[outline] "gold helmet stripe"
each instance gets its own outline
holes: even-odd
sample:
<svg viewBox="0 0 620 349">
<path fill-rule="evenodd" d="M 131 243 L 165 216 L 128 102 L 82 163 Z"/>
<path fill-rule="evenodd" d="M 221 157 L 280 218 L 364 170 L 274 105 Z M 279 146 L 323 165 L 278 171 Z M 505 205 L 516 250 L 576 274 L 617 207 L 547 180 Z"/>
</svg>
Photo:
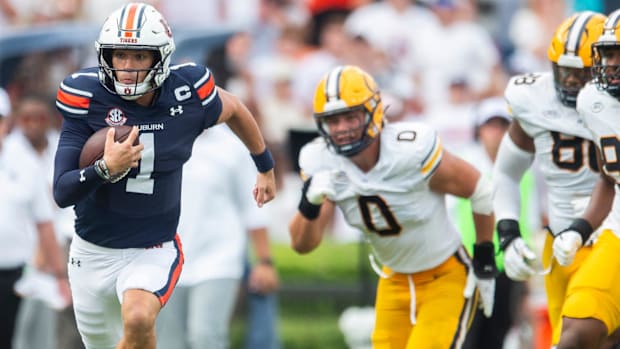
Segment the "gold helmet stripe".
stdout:
<svg viewBox="0 0 620 349">
<path fill-rule="evenodd" d="M 340 89 L 340 77 L 342 72 L 344 68 L 343 66 L 339 66 L 332 70 L 329 74 L 326 80 L 325 94 L 326 102 L 334 102 L 340 99 L 339 91 Z"/>
<path fill-rule="evenodd" d="M 580 42 L 582 37 L 582 34 L 586 27 L 586 25 L 594 13 L 590 11 L 586 11 L 578 15 L 570 27 L 565 45 L 565 52 L 570 53 L 574 55 L 578 55 L 578 51 L 580 46 Z"/>
</svg>

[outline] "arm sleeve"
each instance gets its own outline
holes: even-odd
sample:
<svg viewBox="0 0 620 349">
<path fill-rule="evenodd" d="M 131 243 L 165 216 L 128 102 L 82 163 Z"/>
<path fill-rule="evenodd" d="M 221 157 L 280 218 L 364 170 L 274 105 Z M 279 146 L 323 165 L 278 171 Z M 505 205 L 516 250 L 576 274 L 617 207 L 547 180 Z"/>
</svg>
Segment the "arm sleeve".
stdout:
<svg viewBox="0 0 620 349">
<path fill-rule="evenodd" d="M 56 203 L 61 207 L 67 207 L 76 203 L 101 186 L 105 182 L 96 173 L 93 166 L 89 166 L 82 170 L 78 168 L 79 158 L 82 148 L 87 139 L 93 132 L 85 122 L 69 118 L 65 118 L 63 124 L 55 159 L 53 192 Z"/>
<path fill-rule="evenodd" d="M 533 162 L 534 154 L 530 153 L 519 148 L 512 140 L 507 133 L 501 141 L 493 171 L 493 178 L 495 185 L 493 204 L 496 222 L 502 219 L 511 219 L 518 220 L 520 215 L 520 182 L 523 175 Z"/>
</svg>

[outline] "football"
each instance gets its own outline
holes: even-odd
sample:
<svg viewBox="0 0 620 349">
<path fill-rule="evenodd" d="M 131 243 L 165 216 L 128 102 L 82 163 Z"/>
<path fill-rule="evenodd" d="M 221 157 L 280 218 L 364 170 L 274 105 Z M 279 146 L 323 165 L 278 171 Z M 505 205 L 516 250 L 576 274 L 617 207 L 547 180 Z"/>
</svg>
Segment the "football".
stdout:
<svg viewBox="0 0 620 349">
<path fill-rule="evenodd" d="M 106 137 L 107 132 L 110 127 L 106 127 L 101 129 L 100 129 L 93 134 L 91 136 L 84 145 L 81 152 L 79 162 L 79 168 L 81 169 L 94 164 L 95 162 L 103 157 Z M 126 140 L 133 127 L 125 124 L 120 126 L 115 126 L 115 142 L 121 142 Z M 137 137 L 134 145 L 139 144 L 139 140 Z"/>
</svg>

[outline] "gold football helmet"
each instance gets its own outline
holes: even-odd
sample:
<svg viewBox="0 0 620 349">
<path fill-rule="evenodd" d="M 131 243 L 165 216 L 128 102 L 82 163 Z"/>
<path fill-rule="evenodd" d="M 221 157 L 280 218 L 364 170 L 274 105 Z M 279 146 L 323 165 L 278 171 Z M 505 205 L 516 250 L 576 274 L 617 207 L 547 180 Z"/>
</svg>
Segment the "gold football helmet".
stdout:
<svg viewBox="0 0 620 349">
<path fill-rule="evenodd" d="M 613 63 L 609 60 L 614 56 L 620 55 L 620 8 L 608 15 L 607 20 L 605 21 L 602 34 L 596 42 L 592 45 L 593 57 L 593 70 L 594 80 L 598 88 L 606 91 L 615 98 L 620 99 L 620 65 L 615 58 Z"/>
<path fill-rule="evenodd" d="M 367 73 L 358 67 L 348 65 L 336 67 L 321 79 L 315 91 L 314 104 L 314 116 L 319 132 L 324 138 L 335 153 L 347 156 L 352 156 L 359 153 L 375 140 L 382 129 L 384 122 L 384 112 L 378 86 L 373 78 Z M 325 121 L 332 116 L 357 110 L 363 110 L 365 117 L 362 125 L 363 131 L 361 137 L 355 141 L 345 144 L 336 144 Z M 350 130 L 347 132 L 354 132 L 357 130 Z"/>
<path fill-rule="evenodd" d="M 601 35 L 606 16 L 590 11 L 583 11 L 575 14 L 563 21 L 556 30 L 548 49 L 548 57 L 552 64 L 555 88 L 559 99 L 564 105 L 575 108 L 576 104 L 576 98 L 579 91 L 592 77 L 591 69 L 592 65 L 592 55 L 591 46 Z"/>
</svg>

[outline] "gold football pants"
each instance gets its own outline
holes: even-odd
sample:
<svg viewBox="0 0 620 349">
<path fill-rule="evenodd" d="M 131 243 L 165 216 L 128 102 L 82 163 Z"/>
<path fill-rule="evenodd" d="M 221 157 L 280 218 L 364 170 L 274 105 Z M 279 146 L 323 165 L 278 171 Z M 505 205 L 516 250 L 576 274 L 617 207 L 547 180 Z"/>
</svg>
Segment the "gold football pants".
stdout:
<svg viewBox="0 0 620 349">
<path fill-rule="evenodd" d="M 412 274 L 395 273 L 385 266 L 383 270 L 388 277 L 379 279 L 375 309 L 376 313 L 375 326 L 372 336 L 373 349 L 439 349 L 460 348 L 465 338 L 474 313 L 474 307 L 477 302 L 477 291 L 472 299 L 465 299 L 463 295 L 467 277 L 468 266 L 464 263 L 465 253 L 461 248 L 458 258 L 455 254 L 438 266 L 432 269 Z"/>
</svg>

